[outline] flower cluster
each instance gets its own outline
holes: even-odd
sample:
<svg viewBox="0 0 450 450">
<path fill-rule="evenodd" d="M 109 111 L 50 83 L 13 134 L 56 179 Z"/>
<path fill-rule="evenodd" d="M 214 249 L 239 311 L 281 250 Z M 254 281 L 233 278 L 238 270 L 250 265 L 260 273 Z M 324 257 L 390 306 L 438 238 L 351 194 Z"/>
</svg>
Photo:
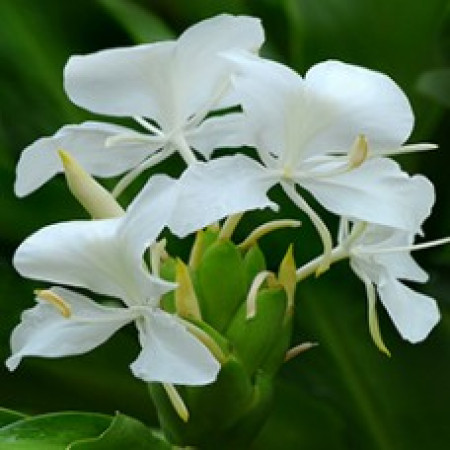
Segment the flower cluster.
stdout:
<svg viewBox="0 0 450 450">
<path fill-rule="evenodd" d="M 406 144 L 415 121 L 407 97 L 388 75 L 337 61 L 326 61 L 311 67 L 303 77 L 287 67 L 257 55 L 265 36 L 259 20 L 250 17 L 222 15 L 200 22 L 183 33 L 177 40 L 101 51 L 88 55 L 71 57 L 65 67 L 64 82 L 67 95 L 76 104 L 94 113 L 135 120 L 140 130 L 98 121 L 64 126 L 52 136 L 39 139 L 24 150 L 18 163 L 15 191 L 18 196 L 28 195 L 60 172 L 65 172 L 70 189 L 93 219 L 54 224 L 37 231 L 21 244 L 14 257 L 15 268 L 25 277 L 56 284 L 48 289 L 36 291 L 36 306 L 26 311 L 11 337 L 12 355 L 5 364 L 13 371 L 25 356 L 56 357 L 84 353 L 101 344 L 125 324 L 135 322 L 142 350 L 130 367 L 134 375 L 148 382 L 202 386 L 216 380 L 224 360 L 219 333 L 231 340 L 239 334 L 232 325 L 258 318 L 261 290 L 281 287 L 289 309 L 293 308 L 295 284 L 314 273 L 321 274 L 333 263 L 346 258 L 367 289 L 369 329 L 379 349 L 388 352 L 382 340 L 376 314 L 377 294 L 403 338 L 413 342 L 422 341 L 440 319 L 434 299 L 407 288 L 400 280 L 424 282 L 428 276 L 410 256 L 411 250 L 437 244 L 413 244 L 435 201 L 434 186 L 422 175 L 407 175 L 390 155 L 436 148 L 431 144 Z M 262 267 L 250 279 L 244 293 L 246 311 L 241 322 L 232 315 L 242 302 L 240 295 L 232 306 L 213 300 L 205 305 L 207 286 L 198 292 L 197 269 L 203 277 L 201 229 L 215 230 L 216 240 L 228 240 L 244 212 L 268 207 L 278 209 L 267 193 L 278 184 L 292 203 L 311 220 L 321 240 L 324 253 L 297 268 L 289 251 L 276 277 Z M 179 179 L 160 174 L 152 176 L 126 209 L 116 198 L 147 169 L 170 157 L 177 152 L 187 164 Z M 168 255 L 161 233 L 165 228 L 180 238 L 198 232 L 188 266 Z M 308 192 L 320 206 L 341 218 L 337 244 L 316 208 L 306 201 L 304 192 Z M 250 248 L 262 234 L 280 226 L 296 226 L 294 221 L 276 221 L 257 228 L 240 248 Z M 115 299 L 103 304 L 67 287 L 80 288 Z M 113 192 L 106 191 L 93 177 L 119 177 Z M 235 154 L 221 155 L 220 148 L 236 148 Z M 166 277 L 167 261 L 173 263 L 174 272 Z M 232 263 L 223 256 L 222 265 Z M 247 149 L 255 149 L 257 157 Z"/>
</svg>

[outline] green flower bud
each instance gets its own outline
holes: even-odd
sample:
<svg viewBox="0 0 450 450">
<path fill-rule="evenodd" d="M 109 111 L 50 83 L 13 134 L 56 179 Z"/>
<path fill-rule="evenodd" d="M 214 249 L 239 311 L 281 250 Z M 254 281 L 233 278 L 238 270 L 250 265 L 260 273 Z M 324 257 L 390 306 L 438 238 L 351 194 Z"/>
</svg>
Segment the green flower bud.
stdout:
<svg viewBox="0 0 450 450">
<path fill-rule="evenodd" d="M 220 332 L 226 328 L 241 303 L 245 300 L 247 289 L 247 284 L 244 263 L 240 252 L 234 244 L 227 240 L 217 240 L 206 250 L 200 262 L 196 271 L 197 279 L 198 296 L 202 318 L 213 327 Z"/>
<path fill-rule="evenodd" d="M 241 305 L 237 313 L 233 319 L 225 334 L 234 348 L 234 352 L 241 361 L 249 374 L 252 375 L 257 371 L 279 341 L 281 330 L 284 325 L 288 303 L 285 291 L 281 286 L 273 288 L 267 288 L 261 289 L 257 295 L 256 302 L 256 313 L 254 317 L 248 318 L 247 307 L 245 303 Z"/>
<path fill-rule="evenodd" d="M 242 365 L 232 357 L 223 365 L 215 383 L 209 385 L 196 387 L 177 387 L 178 392 L 182 398 L 189 412 L 189 419 L 186 423 L 178 416 L 162 384 L 153 383 L 149 385 L 150 392 L 157 406 L 160 423 L 165 434 L 171 443 L 182 446 L 197 446 L 203 449 L 234 448 L 228 446 L 225 440 L 230 434 L 229 430 L 233 429 L 249 409 L 251 405 L 255 406 L 255 389 Z"/>
<path fill-rule="evenodd" d="M 244 266 L 247 284 L 247 290 L 250 289 L 252 283 L 254 279 L 258 274 L 266 269 L 266 264 L 264 255 L 258 245 L 254 244 L 245 254 L 244 259 Z"/>
<path fill-rule="evenodd" d="M 171 257 L 163 261 L 160 267 L 160 277 L 165 280 L 170 281 L 175 281 L 176 275 L 176 259 Z M 160 301 L 161 308 L 170 313 L 176 313 L 175 296 L 175 291 L 170 291 L 163 295 Z"/>
</svg>

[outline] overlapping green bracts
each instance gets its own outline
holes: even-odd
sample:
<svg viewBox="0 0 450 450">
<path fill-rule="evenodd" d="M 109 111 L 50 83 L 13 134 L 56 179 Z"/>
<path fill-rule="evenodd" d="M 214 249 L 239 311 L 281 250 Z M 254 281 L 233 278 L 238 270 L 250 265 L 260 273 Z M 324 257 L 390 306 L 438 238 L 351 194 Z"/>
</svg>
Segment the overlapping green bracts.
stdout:
<svg viewBox="0 0 450 450">
<path fill-rule="evenodd" d="M 201 320 L 190 320 L 193 324 L 209 335 L 222 351 L 225 359 L 216 382 L 207 386 L 197 387 L 176 386 L 178 391 L 190 415 L 186 422 L 178 415 L 162 384 L 154 383 L 148 385 L 157 409 L 162 428 L 167 438 L 176 445 L 184 446 L 191 445 L 206 449 L 245 448 L 260 428 L 269 414 L 273 389 L 273 377 L 283 362 L 290 341 L 292 313 L 285 288 L 272 273 L 256 290 L 252 287 L 257 277 L 266 270 L 264 256 L 256 245 L 244 251 L 227 239 L 221 239 L 216 230 L 210 229 L 198 233 L 193 249 L 195 255 L 191 255 L 190 276 L 201 313 Z M 172 281 L 176 280 L 176 261 L 170 257 L 161 267 L 161 276 Z M 169 292 L 162 300 L 162 306 L 172 313 L 177 310 L 175 295 Z M 248 309 L 252 293 L 256 295 L 253 301 L 256 310 L 249 314 Z"/>
</svg>

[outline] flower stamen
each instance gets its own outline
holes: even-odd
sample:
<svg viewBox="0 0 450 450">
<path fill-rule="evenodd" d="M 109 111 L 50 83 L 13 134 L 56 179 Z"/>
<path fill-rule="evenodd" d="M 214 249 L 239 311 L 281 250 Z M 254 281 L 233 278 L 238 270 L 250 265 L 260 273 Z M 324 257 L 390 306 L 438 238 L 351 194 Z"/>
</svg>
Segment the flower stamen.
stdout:
<svg viewBox="0 0 450 450">
<path fill-rule="evenodd" d="M 302 225 L 301 221 L 289 219 L 283 219 L 271 221 L 261 225 L 252 231 L 248 237 L 237 246 L 242 250 L 244 250 L 255 244 L 260 238 L 269 233 L 278 229 L 282 228 L 293 227 L 291 228 L 299 227 Z"/>
<path fill-rule="evenodd" d="M 56 309 L 60 312 L 63 317 L 67 318 L 71 317 L 72 314 L 70 305 L 61 297 L 52 291 L 50 290 L 35 290 L 34 293 L 39 299 L 44 300 L 56 307 Z"/>
<path fill-rule="evenodd" d="M 262 285 L 269 277 L 275 280 L 275 277 L 273 273 L 269 271 L 262 271 L 255 277 L 249 290 L 246 302 L 247 311 L 246 312 L 246 319 L 248 320 L 253 318 L 256 314 L 257 305 L 256 304 L 257 297 L 259 290 Z"/>
<path fill-rule="evenodd" d="M 172 384 L 168 383 L 162 383 L 165 391 L 168 397 L 178 416 L 186 423 L 189 419 L 189 412 L 182 398 L 176 389 Z"/>
</svg>

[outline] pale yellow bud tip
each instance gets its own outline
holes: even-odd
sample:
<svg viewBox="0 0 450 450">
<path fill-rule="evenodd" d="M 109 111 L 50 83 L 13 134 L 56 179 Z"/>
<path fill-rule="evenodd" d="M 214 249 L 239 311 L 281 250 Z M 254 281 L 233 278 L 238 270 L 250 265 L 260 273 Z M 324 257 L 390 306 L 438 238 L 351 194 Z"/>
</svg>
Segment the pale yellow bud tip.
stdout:
<svg viewBox="0 0 450 450">
<path fill-rule="evenodd" d="M 101 185 L 74 159 L 70 153 L 62 149 L 58 149 L 58 153 L 61 159 L 63 165 L 68 186 L 71 192 L 74 196 L 86 210 L 94 219 L 101 219 L 119 217 L 123 215 L 124 211 L 109 191 L 108 191 Z"/>
</svg>

